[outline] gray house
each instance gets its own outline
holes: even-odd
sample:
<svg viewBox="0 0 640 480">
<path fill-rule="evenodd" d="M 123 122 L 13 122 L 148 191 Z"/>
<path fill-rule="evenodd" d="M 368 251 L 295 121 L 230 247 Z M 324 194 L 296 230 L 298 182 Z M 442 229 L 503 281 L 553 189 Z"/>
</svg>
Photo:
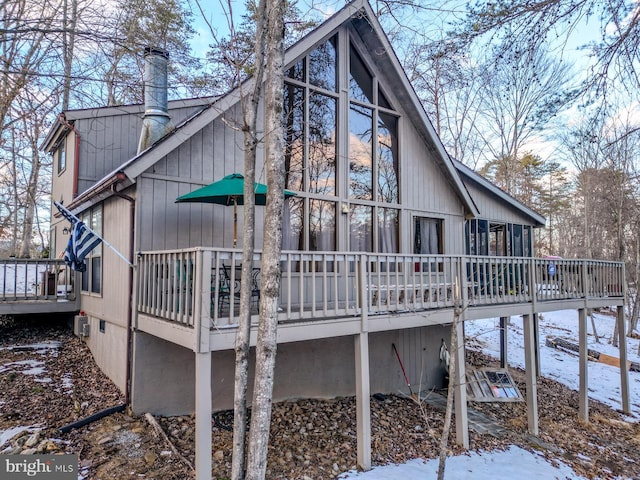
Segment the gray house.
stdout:
<svg viewBox="0 0 640 480">
<path fill-rule="evenodd" d="M 440 340 L 449 338 L 454 312 L 464 305 L 463 319 L 522 314 L 527 335 L 529 427 L 536 434 L 534 313 L 552 310 L 612 305 L 622 308 L 624 301 L 624 264 L 589 260 L 552 260 L 534 258 L 531 229 L 544 226 L 544 219 L 447 155 L 367 1 L 355 0 L 286 51 L 285 101 L 287 188 L 297 194 L 286 201 L 279 333 L 274 399 L 356 395 L 358 407 L 358 461 L 365 469 L 370 466 L 369 394 L 396 393 L 407 387 L 391 345 L 398 349 L 412 384 L 427 389 L 442 387 L 444 370 L 439 358 Z M 237 89 L 221 97 L 166 102 L 165 78 L 156 76 L 168 59 L 165 53 L 151 49 L 147 53 L 146 104 L 62 112 L 43 146 L 55 158 L 52 194 L 131 260 L 132 268 L 102 244 L 87 258 L 87 271 L 78 278 L 82 313 L 75 320 L 90 325 L 85 340 L 101 367 L 125 393 L 135 411 L 169 415 L 195 411 L 200 421 L 196 432 L 198 476 L 206 479 L 211 470 L 211 411 L 232 408 L 234 345 L 238 311 L 235 292 L 241 281 L 251 281 L 259 298 L 263 210 L 257 206 L 255 274 L 250 280 L 240 278 L 241 250 L 233 248 L 233 208 L 219 205 L 174 202 L 181 196 L 243 169 L 242 133 L 233 127 L 240 119 L 242 97 Z M 52 255 L 62 252 L 68 240 L 62 230 L 69 225 L 53 208 L 51 226 Z M 457 386 L 457 441 L 467 445 L 466 390 Z M 264 182 L 262 152 L 258 152 L 257 180 Z M 456 384 L 463 385 L 464 367 Z M 464 349 L 453 353 L 464 360 Z"/>
</svg>

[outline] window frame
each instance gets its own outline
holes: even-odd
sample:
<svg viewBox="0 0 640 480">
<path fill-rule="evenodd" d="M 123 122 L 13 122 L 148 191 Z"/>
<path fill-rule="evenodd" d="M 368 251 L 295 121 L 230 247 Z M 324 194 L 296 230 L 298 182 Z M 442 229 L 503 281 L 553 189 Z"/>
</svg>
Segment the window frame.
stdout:
<svg viewBox="0 0 640 480">
<path fill-rule="evenodd" d="M 104 269 L 103 268 L 104 263 L 103 258 L 103 245 L 100 243 L 86 255 L 85 260 L 87 269 L 81 275 L 81 292 L 88 295 L 102 296 L 103 288 Z M 84 222 L 88 227 L 95 231 L 98 235 L 102 236 L 104 212 L 102 203 L 86 211 L 80 216 L 80 220 Z M 99 224 L 96 220 L 100 218 Z"/>
<path fill-rule="evenodd" d="M 401 235 L 403 214 L 400 164 L 402 146 L 401 141 L 402 117 L 399 111 L 380 105 L 380 91 L 387 105 L 393 106 L 385 89 L 380 85 L 379 78 L 367 57 L 363 52 L 364 48 L 357 36 L 349 31 L 345 41 L 346 45 L 343 51 L 348 53 L 345 62 L 345 77 L 343 87 L 346 92 L 345 109 L 346 117 L 346 125 L 340 128 L 347 133 L 345 157 L 348 163 L 343 172 L 346 176 L 347 191 L 345 193 L 349 207 L 349 215 L 347 219 L 348 243 L 347 247 L 349 251 L 354 251 L 351 242 L 352 237 L 351 230 L 352 226 L 351 215 L 355 207 L 367 207 L 372 209 L 372 220 L 371 233 L 372 241 L 371 252 L 384 253 L 397 253 L 401 251 L 402 239 Z M 351 114 L 352 106 L 366 108 L 371 111 L 372 134 L 371 151 L 371 199 L 359 199 L 351 196 L 351 174 L 350 161 L 351 153 L 348 140 L 351 135 Z M 381 121 L 381 113 L 395 118 L 395 135 L 396 143 L 395 147 L 396 163 L 397 202 L 385 202 L 380 197 L 380 184 L 378 158 L 379 147 L 378 126 Z M 350 57 L 352 50 L 356 53 L 359 60 L 372 78 L 372 89 L 373 103 L 368 103 L 350 96 Z M 398 210 L 397 221 L 397 247 L 395 252 L 382 251 L 381 235 L 379 222 L 380 214 L 385 209 Z"/>
<path fill-rule="evenodd" d="M 66 169 L 66 136 L 57 144 L 55 152 L 57 172 L 58 175 L 62 174 Z"/>
</svg>

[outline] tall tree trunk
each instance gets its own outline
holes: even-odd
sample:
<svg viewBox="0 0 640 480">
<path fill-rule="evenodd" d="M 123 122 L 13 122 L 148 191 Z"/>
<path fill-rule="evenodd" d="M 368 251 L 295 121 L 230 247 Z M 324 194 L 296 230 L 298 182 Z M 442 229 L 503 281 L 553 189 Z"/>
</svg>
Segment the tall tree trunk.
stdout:
<svg viewBox="0 0 640 480">
<path fill-rule="evenodd" d="M 62 96 L 62 103 L 61 108 L 64 111 L 69 109 L 72 73 L 72 66 L 74 58 L 75 38 L 75 34 L 78 11 L 78 0 L 70 0 L 71 4 L 69 13 L 69 0 L 64 0 L 63 5 L 63 48 L 64 74 Z"/>
<path fill-rule="evenodd" d="M 15 124 L 10 127 L 12 131 L 11 136 L 13 149 L 12 147 L 11 175 L 12 189 L 11 187 L 12 201 L 12 208 L 13 226 L 11 240 L 10 256 L 18 256 L 17 248 L 18 246 L 18 234 L 19 236 L 18 228 L 19 224 L 18 219 L 19 201 L 17 177 L 18 152 L 16 142 L 16 136 L 17 134 Z"/>
<path fill-rule="evenodd" d="M 451 328 L 451 334 L 450 343 L 452 355 L 450 355 L 449 368 L 449 381 L 447 393 L 447 399 L 443 431 L 441 435 L 439 449 L 439 462 L 437 476 L 437 480 L 443 480 L 444 478 L 447 455 L 448 443 L 450 429 L 453 409 L 455 381 L 457 377 L 457 349 L 462 348 L 458 343 L 459 341 L 457 333 L 457 329 L 460 313 L 458 289 L 456 284 L 455 296 L 454 300 L 457 306 L 454 310 L 454 316 Z"/>
<path fill-rule="evenodd" d="M 274 374 L 277 345 L 277 313 L 281 274 L 280 267 L 280 259 L 282 243 L 283 194 L 285 177 L 283 147 L 284 129 L 282 117 L 283 110 L 284 66 L 284 20 L 285 4 L 284 0 L 266 0 L 266 70 L 265 87 L 265 151 L 266 173 L 268 190 L 265 216 L 262 267 L 262 280 L 260 306 L 260 317 L 256 349 L 256 362 L 247 474 L 247 480 L 261 480 L 265 478 L 266 472 Z"/>
<path fill-rule="evenodd" d="M 29 126 L 27 121 L 23 122 L 25 130 L 30 137 L 31 155 L 30 175 L 26 189 L 24 212 L 24 217 L 21 240 L 18 255 L 21 259 L 30 257 L 30 253 L 32 241 L 33 229 L 37 200 L 37 193 L 41 164 L 39 155 L 38 142 L 40 136 L 39 119 L 32 119 L 31 130 L 27 130 Z"/>
<path fill-rule="evenodd" d="M 255 81 L 252 92 L 246 99 L 243 95 L 243 125 L 245 156 L 244 161 L 244 210 L 242 278 L 240 294 L 240 308 L 239 323 L 235 348 L 236 357 L 234 391 L 234 423 L 232 469 L 232 480 L 243 480 L 245 467 L 245 446 L 247 415 L 247 398 L 250 328 L 251 316 L 250 307 L 252 284 L 253 257 L 255 245 L 255 198 L 254 191 L 256 156 L 258 141 L 256 127 L 258 110 L 263 83 L 264 61 L 265 0 L 260 0 L 257 13 L 255 56 Z"/>
</svg>

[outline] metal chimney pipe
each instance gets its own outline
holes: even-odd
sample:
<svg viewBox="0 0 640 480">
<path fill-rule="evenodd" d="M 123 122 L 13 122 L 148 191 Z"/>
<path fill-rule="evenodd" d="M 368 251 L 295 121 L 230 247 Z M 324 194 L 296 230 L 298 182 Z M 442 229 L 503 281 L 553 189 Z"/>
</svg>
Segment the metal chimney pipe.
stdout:
<svg viewBox="0 0 640 480">
<path fill-rule="evenodd" d="M 144 54 L 145 63 L 144 76 L 144 87 L 145 109 L 141 134 L 138 147 L 138 153 L 144 151 L 174 128 L 168 111 L 167 72 L 169 53 L 163 49 L 152 47 L 146 47 Z"/>
</svg>

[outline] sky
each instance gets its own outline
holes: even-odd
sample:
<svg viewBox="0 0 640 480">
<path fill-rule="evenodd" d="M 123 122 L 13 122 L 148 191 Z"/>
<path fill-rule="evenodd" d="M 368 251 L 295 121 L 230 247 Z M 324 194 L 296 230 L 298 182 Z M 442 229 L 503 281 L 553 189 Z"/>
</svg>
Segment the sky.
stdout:
<svg viewBox="0 0 640 480">
<path fill-rule="evenodd" d="M 527 478 L 542 479 L 584 479 L 562 462 L 552 464 L 539 453 L 527 451 L 515 446 L 505 451 L 479 452 L 447 458 L 444 478 L 452 480 L 510 480 L 521 478 L 523 470 L 527 472 Z M 556 380 L 574 390 L 578 391 L 578 357 L 546 346 L 545 337 L 561 337 L 578 343 L 578 311 L 569 310 L 540 314 L 540 344 L 541 372 L 543 376 Z M 422 478 L 436 478 L 438 460 L 415 459 L 400 465 L 378 466 L 367 472 L 345 472 L 338 478 L 346 480 L 404 480 Z M 616 409 L 621 409 L 620 394 L 620 376 L 618 368 L 600 363 L 588 362 L 589 398 L 598 400 Z M 486 354 L 499 359 L 499 318 L 464 322 L 467 345 L 472 344 Z M 615 315 L 595 314 L 594 320 L 600 343 L 596 342 L 591 322 L 588 322 L 588 340 L 589 348 L 618 357 L 618 349 L 609 343 L 613 331 Z M 513 316 L 508 335 L 508 362 L 510 367 L 524 368 L 524 355 L 522 318 Z M 632 416 L 626 419 L 632 422 L 640 421 L 640 372 L 629 372 Z M 627 338 L 628 360 L 639 363 L 638 340 Z"/>
</svg>

